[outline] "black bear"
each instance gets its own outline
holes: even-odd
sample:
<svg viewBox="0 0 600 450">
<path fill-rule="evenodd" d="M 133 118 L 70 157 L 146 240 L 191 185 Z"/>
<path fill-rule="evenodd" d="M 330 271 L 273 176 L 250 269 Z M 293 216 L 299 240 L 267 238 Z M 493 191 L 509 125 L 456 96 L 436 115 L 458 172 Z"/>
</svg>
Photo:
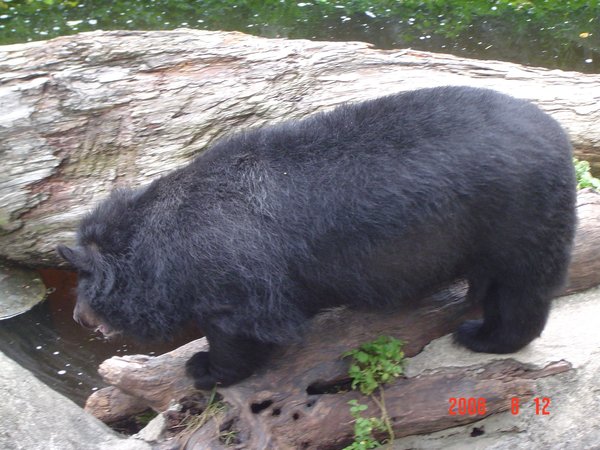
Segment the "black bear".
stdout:
<svg viewBox="0 0 600 450">
<path fill-rule="evenodd" d="M 344 305 L 351 308 L 382 309 L 413 300 L 460 277 L 469 281 L 469 297 L 483 304 L 484 320 L 465 322 L 455 333 L 458 342 L 477 352 L 507 353 L 521 349 L 541 333 L 547 319 L 551 298 L 565 278 L 575 227 L 575 182 L 570 142 L 559 124 L 531 103 L 489 90 L 465 87 L 440 87 L 397 94 L 337 108 L 299 120 L 246 130 L 222 139 L 186 166 L 157 179 L 141 189 L 115 191 L 80 223 L 77 248 L 60 246 L 58 250 L 80 273 L 75 319 L 108 335 L 121 331 L 141 339 L 166 338 L 192 318 L 207 335 L 211 351 L 194 354 L 186 366 L 198 389 L 230 385 L 250 375 L 268 356 L 272 349 L 298 338 L 309 319 L 323 309 Z"/>
</svg>

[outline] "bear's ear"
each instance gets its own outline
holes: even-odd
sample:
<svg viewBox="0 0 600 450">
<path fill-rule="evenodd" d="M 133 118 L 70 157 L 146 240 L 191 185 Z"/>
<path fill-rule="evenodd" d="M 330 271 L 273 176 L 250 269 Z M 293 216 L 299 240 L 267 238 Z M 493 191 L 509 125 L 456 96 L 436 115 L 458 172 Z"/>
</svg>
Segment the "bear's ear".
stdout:
<svg viewBox="0 0 600 450">
<path fill-rule="evenodd" d="M 81 269 L 85 269 L 87 265 L 86 262 L 86 258 L 84 253 L 81 249 L 77 249 L 73 248 L 63 245 L 57 245 L 56 249 L 58 253 L 61 257 L 72 265 L 76 268 Z"/>
</svg>

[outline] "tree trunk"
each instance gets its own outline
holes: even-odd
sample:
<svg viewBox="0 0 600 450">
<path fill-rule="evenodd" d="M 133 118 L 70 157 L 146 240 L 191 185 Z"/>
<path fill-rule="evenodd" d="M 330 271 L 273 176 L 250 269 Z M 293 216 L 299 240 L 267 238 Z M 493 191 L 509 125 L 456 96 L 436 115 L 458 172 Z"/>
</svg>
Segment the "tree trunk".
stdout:
<svg viewBox="0 0 600 450">
<path fill-rule="evenodd" d="M 184 439 L 186 449 L 224 448 L 218 440 L 219 429 L 234 427 L 242 449 L 316 449 L 339 448 L 352 440 L 352 421 L 347 404 L 353 398 L 369 404 L 369 411 L 377 411 L 377 407 L 355 391 L 349 391 L 347 372 L 348 363 L 339 357 L 345 352 L 381 335 L 392 335 L 405 341 L 405 354 L 409 357 L 416 355 L 430 342 L 453 331 L 461 322 L 478 314 L 477 307 L 466 303 L 464 283 L 458 283 L 422 301 L 417 309 L 413 305 L 395 313 L 382 315 L 336 310 L 318 316 L 301 344 L 291 346 L 273 357 L 266 368 L 240 383 L 218 391 L 231 407 L 224 417 L 210 422 Z M 528 399 L 534 395 L 536 378 L 567 371 L 572 367 L 568 361 L 558 361 L 536 369 L 513 360 L 511 354 L 507 359 L 463 368 L 442 367 L 434 373 L 425 373 L 392 382 L 385 389 L 386 405 L 397 437 L 431 432 L 479 420 L 486 416 L 509 409 L 511 398 Z M 130 413 L 136 398 L 139 412 L 150 406 L 157 411 L 164 411 L 172 401 L 192 396 L 194 392 L 191 379 L 185 377 L 184 364 L 195 352 L 208 350 L 206 339 L 199 339 L 161 356 L 153 357 L 138 355 L 111 358 L 100 365 L 100 373 L 106 382 L 114 386 L 98 391 L 90 397 L 85 409 L 109 423 Z M 568 284 L 563 294 L 587 289 L 600 283 L 600 194 L 584 190 L 578 197 L 579 222 Z M 464 398 L 486 398 L 485 413 L 472 415 L 449 415 L 448 398 L 459 395 Z"/>
<path fill-rule="evenodd" d="M 0 47 L 0 149 L 5 166 L 0 177 L 0 257 L 33 266 L 56 266 L 59 262 L 53 250 L 57 243 L 71 243 L 78 218 L 117 185 L 140 185 L 163 173 L 183 165 L 221 135 L 254 125 L 304 116 L 349 101 L 358 101 L 400 91 L 438 85 L 457 84 L 489 87 L 531 100 L 561 122 L 570 135 L 578 155 L 600 168 L 600 76 L 533 68 L 503 62 L 472 60 L 406 49 L 393 51 L 375 50 L 365 43 L 320 42 L 258 38 L 238 33 L 179 30 L 164 32 L 92 32 L 40 42 Z"/>
</svg>

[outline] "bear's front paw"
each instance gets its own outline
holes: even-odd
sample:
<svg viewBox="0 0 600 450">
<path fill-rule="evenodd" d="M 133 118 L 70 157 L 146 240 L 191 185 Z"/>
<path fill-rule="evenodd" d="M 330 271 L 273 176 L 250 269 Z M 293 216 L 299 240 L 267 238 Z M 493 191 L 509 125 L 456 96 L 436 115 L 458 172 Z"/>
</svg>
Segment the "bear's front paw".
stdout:
<svg viewBox="0 0 600 450">
<path fill-rule="evenodd" d="M 214 376 L 211 375 L 209 369 L 209 352 L 198 352 L 191 357 L 186 363 L 186 372 L 194 381 L 194 385 L 197 389 L 206 390 L 210 390 L 215 386 L 217 382 Z"/>
</svg>

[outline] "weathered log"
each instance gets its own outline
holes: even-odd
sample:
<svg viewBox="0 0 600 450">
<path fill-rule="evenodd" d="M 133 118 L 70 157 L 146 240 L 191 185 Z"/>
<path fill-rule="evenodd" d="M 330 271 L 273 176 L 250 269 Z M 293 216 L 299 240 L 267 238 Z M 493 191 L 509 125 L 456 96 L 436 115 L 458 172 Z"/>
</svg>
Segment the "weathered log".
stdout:
<svg viewBox="0 0 600 450">
<path fill-rule="evenodd" d="M 458 283 L 422 301 L 417 309 L 412 306 L 392 314 L 370 314 L 339 310 L 331 311 L 317 317 L 303 342 L 283 350 L 259 373 L 232 387 L 219 390 L 226 401 L 233 406 L 225 423 L 234 420 L 245 448 L 336 448 L 349 438 L 353 426 L 345 403 L 358 395 L 353 392 L 326 394 L 346 380 L 347 362 L 340 359 L 342 353 L 380 335 L 391 335 L 406 341 L 405 352 L 408 357 L 418 354 L 430 341 L 453 331 L 460 322 L 477 314 L 477 308 L 464 300 L 465 283 Z M 534 371 L 513 361 L 503 361 L 497 365 L 478 366 L 458 371 L 446 368 L 436 373 L 393 382 L 386 389 L 386 402 L 394 420 L 394 428 L 399 436 L 430 432 L 481 419 L 481 416 L 448 416 L 447 398 L 458 391 L 462 397 L 486 397 L 489 414 L 509 409 L 510 398 L 516 396 L 526 398 L 532 394 L 532 378 L 567 369 L 568 363 L 553 364 L 541 371 Z M 139 398 L 140 408 L 151 407 L 158 411 L 164 411 L 170 402 L 191 395 L 194 390 L 183 369 L 185 362 L 193 353 L 207 349 L 206 339 L 199 339 L 163 355 L 152 357 L 140 355 L 110 358 L 101 365 L 100 372 L 106 382 L 119 388 L 123 395 Z M 566 293 L 587 289 L 600 283 L 600 194 L 590 191 L 579 193 L 578 206 L 579 224 Z M 189 438 L 186 448 L 215 448 L 220 445 L 215 433 L 203 431 Z M 93 406 L 94 397 L 103 395 L 100 391 L 91 397 L 86 409 L 102 418 L 104 409 L 99 414 Z M 406 405 L 410 405 L 410 414 L 405 413 Z"/>
<path fill-rule="evenodd" d="M 489 87 L 534 101 L 563 124 L 571 136 L 577 153 L 600 169 L 600 76 L 527 67 L 503 62 L 473 60 L 406 49 L 391 51 L 375 50 L 365 43 L 320 42 L 258 38 L 237 33 L 177 30 L 166 32 L 92 32 L 45 41 L 0 47 L 0 148 L 5 166 L 0 177 L 0 257 L 34 266 L 51 266 L 60 264 L 53 250 L 57 243 L 71 243 L 77 220 L 98 200 L 117 185 L 139 185 L 186 162 L 221 135 L 253 125 L 299 117 L 348 101 L 355 101 L 404 90 L 437 85 L 458 84 Z"/>
<path fill-rule="evenodd" d="M 427 433 L 473 422 L 495 413 L 508 410 L 511 398 L 528 399 L 534 395 L 534 379 L 567 371 L 571 368 L 568 363 L 561 361 L 539 370 L 533 370 L 515 361 L 505 360 L 480 366 L 456 369 L 446 368 L 433 373 L 399 380 L 385 388 L 385 402 L 392 421 L 396 437 Z M 378 411 L 377 405 L 358 392 L 354 391 L 325 397 L 308 396 L 307 400 L 289 407 L 290 402 L 274 403 L 258 413 L 247 410 L 241 414 L 245 417 L 245 425 L 252 425 L 251 432 L 244 448 L 302 449 L 339 449 L 353 441 L 352 419 L 348 410 L 348 401 L 355 399 L 368 406 L 368 411 Z M 453 394 L 464 399 L 485 399 L 485 411 L 474 415 L 450 414 L 449 399 Z M 192 436 L 185 448 L 200 450 L 207 447 L 206 437 L 201 442 Z M 209 442 L 212 449 L 218 442 L 214 437 Z M 280 411 L 276 417 L 271 417 L 276 411 Z"/>
<path fill-rule="evenodd" d="M 109 386 L 95 392 L 87 399 L 85 409 L 100 420 L 106 423 L 112 423 L 116 421 L 134 416 L 147 410 L 148 401 L 131 395 L 126 394 L 120 389 L 114 386 Z M 159 410 L 162 411 L 166 410 L 166 407 Z"/>
<path fill-rule="evenodd" d="M 600 281 L 600 244 L 599 240 L 600 220 L 600 194 L 590 190 L 584 190 L 578 194 L 577 208 L 578 224 L 569 272 L 568 283 L 564 293 L 570 293 L 582 290 L 599 283 Z"/>
</svg>

